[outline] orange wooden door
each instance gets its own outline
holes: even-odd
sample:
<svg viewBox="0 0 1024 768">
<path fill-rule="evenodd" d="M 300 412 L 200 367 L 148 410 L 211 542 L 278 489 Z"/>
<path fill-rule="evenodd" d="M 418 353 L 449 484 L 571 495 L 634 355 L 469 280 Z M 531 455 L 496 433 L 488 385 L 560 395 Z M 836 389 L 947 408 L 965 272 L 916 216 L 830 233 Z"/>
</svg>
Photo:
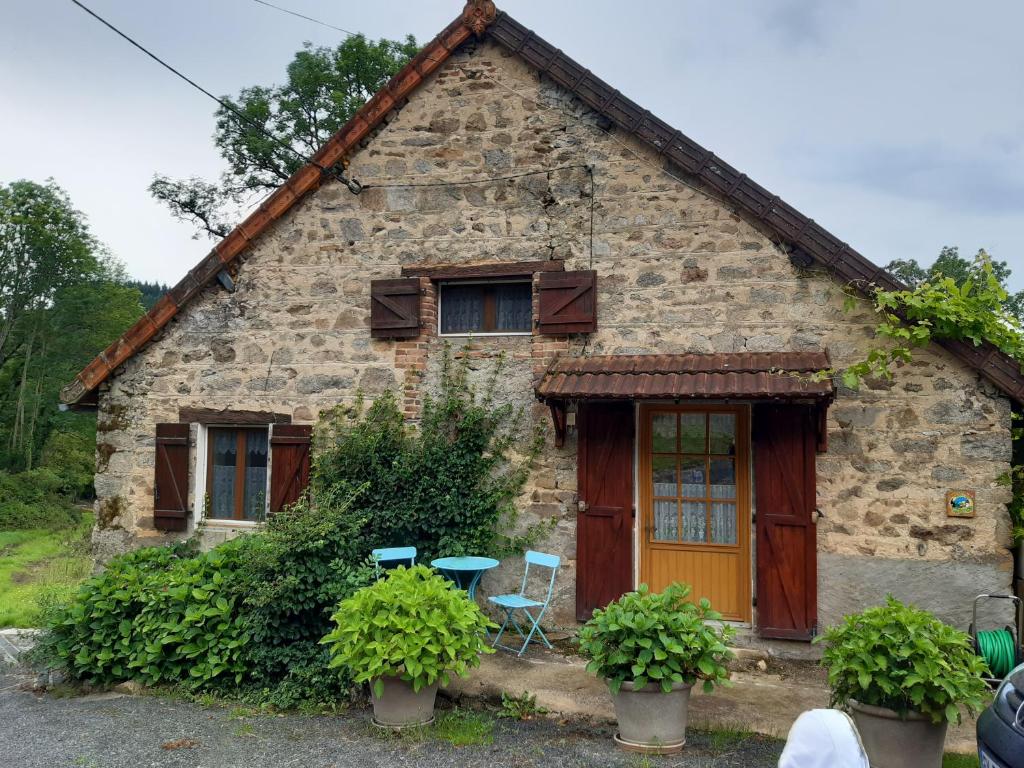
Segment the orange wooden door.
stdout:
<svg viewBox="0 0 1024 768">
<path fill-rule="evenodd" d="M 640 579 L 657 592 L 676 580 L 693 586 L 692 599 L 707 597 L 714 608 L 729 620 L 749 621 L 751 617 L 750 578 L 750 513 L 749 412 L 746 406 L 673 406 L 647 405 L 641 406 L 638 475 L 641 516 Z"/>
</svg>

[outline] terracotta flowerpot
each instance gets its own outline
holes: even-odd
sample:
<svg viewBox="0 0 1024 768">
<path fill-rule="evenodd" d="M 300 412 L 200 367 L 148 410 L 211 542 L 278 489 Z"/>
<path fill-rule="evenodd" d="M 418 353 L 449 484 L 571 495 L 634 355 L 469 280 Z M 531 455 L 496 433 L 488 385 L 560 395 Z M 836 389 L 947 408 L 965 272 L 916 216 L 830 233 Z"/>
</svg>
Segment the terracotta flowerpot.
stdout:
<svg viewBox="0 0 1024 768">
<path fill-rule="evenodd" d="M 641 689 L 635 689 L 632 681 L 625 681 L 622 685 L 619 692 L 612 697 L 619 729 L 614 741 L 623 749 L 651 754 L 671 754 L 679 752 L 685 743 L 689 699 L 692 686 L 688 684 L 674 683 L 670 693 L 664 693 L 659 685 L 649 683 Z"/>
<path fill-rule="evenodd" d="M 893 710 L 859 703 L 851 700 L 850 705 L 851 714 L 860 736 L 872 768 L 941 768 L 947 723 L 935 724 L 928 717 L 912 711 L 903 718 Z"/>
<path fill-rule="evenodd" d="M 371 697 L 374 714 L 373 721 L 375 725 L 386 728 L 397 729 L 430 724 L 434 718 L 434 706 L 438 686 L 436 682 L 415 693 L 411 682 L 404 681 L 397 677 L 384 677 L 382 696 L 378 698 L 371 684 Z"/>
</svg>

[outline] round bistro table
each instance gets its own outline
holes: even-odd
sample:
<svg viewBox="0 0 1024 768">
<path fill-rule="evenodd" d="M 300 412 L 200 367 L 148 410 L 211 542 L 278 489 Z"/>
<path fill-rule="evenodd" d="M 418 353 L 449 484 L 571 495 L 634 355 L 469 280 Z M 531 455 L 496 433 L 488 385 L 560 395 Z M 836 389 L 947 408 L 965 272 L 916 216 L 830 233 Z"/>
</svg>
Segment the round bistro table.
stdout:
<svg viewBox="0 0 1024 768">
<path fill-rule="evenodd" d="M 446 557 L 432 560 L 431 565 L 452 581 L 461 589 L 466 590 L 470 599 L 475 601 L 475 591 L 483 572 L 498 566 L 500 561 L 492 558 L 475 556 L 463 556 L 461 557 Z"/>
</svg>

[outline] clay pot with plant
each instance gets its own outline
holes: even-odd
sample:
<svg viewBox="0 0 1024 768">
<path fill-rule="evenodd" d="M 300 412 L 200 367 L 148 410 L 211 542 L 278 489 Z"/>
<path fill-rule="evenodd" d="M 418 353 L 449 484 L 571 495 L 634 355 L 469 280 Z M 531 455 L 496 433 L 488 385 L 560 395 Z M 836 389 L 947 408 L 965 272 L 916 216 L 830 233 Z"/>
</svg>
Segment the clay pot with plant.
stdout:
<svg viewBox="0 0 1024 768">
<path fill-rule="evenodd" d="M 320 641 L 329 646 L 331 657 L 330 666 L 347 668 L 355 681 L 370 683 L 375 725 L 395 729 L 432 723 L 438 684 L 447 685 L 451 672 L 461 676 L 480 663 L 480 654 L 495 652 L 485 644 L 485 632 L 493 625 L 464 592 L 425 566 L 418 565 L 411 568 L 400 567 L 341 602 L 332 619 L 338 626 Z"/>
<path fill-rule="evenodd" d="M 611 693 L 619 728 L 615 741 L 625 749 L 647 753 L 666 754 L 678 752 L 685 743 L 689 697 L 693 685 L 700 682 L 706 693 L 729 679 L 725 664 L 734 657 L 728 646 L 735 631 L 730 627 L 714 623 L 722 619 L 706 599 L 688 602 L 691 587 L 675 582 L 660 593 L 651 593 L 646 584 L 596 612 L 580 631 L 579 642 L 581 653 L 590 660 L 586 668 L 605 680 Z"/>
<path fill-rule="evenodd" d="M 987 669 L 984 661 L 974 653 L 969 635 L 941 622 L 932 613 L 904 604 L 889 595 L 885 604 L 843 618 L 842 623 L 827 630 L 818 640 L 825 645 L 822 664 L 827 668 L 833 706 L 842 706 L 850 710 L 873 768 L 941 768 L 947 723 L 959 723 L 963 708 L 975 715 L 985 706 L 988 689 L 982 678 Z"/>
</svg>

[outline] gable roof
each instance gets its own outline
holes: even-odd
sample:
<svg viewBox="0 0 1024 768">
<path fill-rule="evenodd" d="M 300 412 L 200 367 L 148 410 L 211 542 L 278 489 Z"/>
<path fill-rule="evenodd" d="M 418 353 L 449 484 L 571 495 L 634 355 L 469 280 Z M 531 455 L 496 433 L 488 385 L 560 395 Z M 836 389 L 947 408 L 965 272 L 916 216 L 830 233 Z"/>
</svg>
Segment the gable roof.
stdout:
<svg viewBox="0 0 1024 768">
<path fill-rule="evenodd" d="M 329 170 L 339 165 L 364 139 L 467 39 L 487 35 L 625 132 L 655 150 L 668 168 L 677 167 L 772 231 L 791 247 L 790 258 L 797 266 L 821 265 L 841 281 L 866 289 L 871 283 L 888 290 L 905 288 L 898 280 L 803 214 L 683 134 L 615 90 L 591 72 L 503 12 L 497 11 L 492 0 L 468 0 L 461 14 L 427 45 L 350 119 L 326 144 L 223 240 L 137 322 L 89 364 L 60 393 L 66 404 L 94 402 L 97 388 L 122 364 L 133 356 L 226 267 L 239 258 L 249 245 L 304 197 L 332 175 Z M 1024 402 L 1024 378 L 1019 364 L 989 343 L 977 346 L 953 340 L 938 340 L 939 344 L 1016 401 Z"/>
</svg>

